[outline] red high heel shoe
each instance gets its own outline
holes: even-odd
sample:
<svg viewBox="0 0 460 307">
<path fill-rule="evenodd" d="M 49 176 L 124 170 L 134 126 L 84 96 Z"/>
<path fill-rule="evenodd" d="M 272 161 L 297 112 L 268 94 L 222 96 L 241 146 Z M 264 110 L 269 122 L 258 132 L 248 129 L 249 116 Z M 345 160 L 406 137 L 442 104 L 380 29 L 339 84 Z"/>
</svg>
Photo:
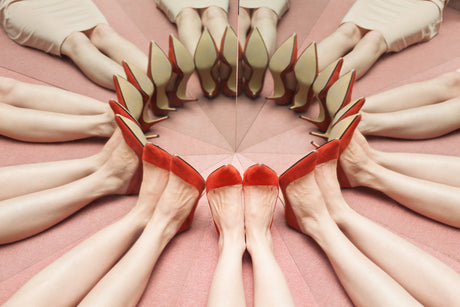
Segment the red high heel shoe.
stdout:
<svg viewBox="0 0 460 307">
<path fill-rule="evenodd" d="M 359 113 L 361 109 L 365 102 L 365 98 L 360 98 L 344 106 L 337 112 L 332 121 L 328 127 L 327 131 L 323 133 L 314 132 L 310 132 L 310 134 L 316 136 L 321 137 L 327 139 L 333 126 L 338 122 L 345 118 Z"/>
<path fill-rule="evenodd" d="M 293 74 L 294 65 L 297 59 L 297 36 L 294 32 L 289 38 L 285 40 L 272 56 L 269 63 L 269 69 L 273 77 L 274 83 L 274 96 L 265 98 L 268 100 L 274 100 L 277 104 L 284 105 L 290 103 L 294 93 L 294 89 L 290 89 L 288 85 L 291 82 L 290 75 L 295 82 Z"/>
<path fill-rule="evenodd" d="M 151 143 L 146 143 L 144 147 L 142 158 L 142 160 L 146 162 L 151 164 L 168 171 L 170 170 L 172 157 L 170 154 L 158 146 Z"/>
<path fill-rule="evenodd" d="M 323 132 L 327 130 L 332 120 L 335 116 L 338 111 L 350 102 L 351 98 L 352 90 L 354 84 L 356 72 L 352 70 L 341 77 L 333 84 L 329 87 L 325 101 L 319 100 L 320 112 L 318 119 L 313 119 L 303 116 L 301 118 L 310 122 L 316 125 Z"/>
<path fill-rule="evenodd" d="M 147 75 L 154 84 L 155 90 L 151 99 L 150 100 L 150 106 L 154 114 L 158 116 L 166 115 L 170 111 L 174 111 L 177 109 L 169 107 L 169 101 L 166 92 L 166 88 L 172 74 L 172 67 L 170 61 L 161 49 L 155 42 L 151 41 L 149 52 L 149 58 Z"/>
<path fill-rule="evenodd" d="M 294 181 L 312 172 L 315 168 L 317 157 L 317 151 L 312 151 L 304 157 L 298 161 L 282 174 L 279 178 L 279 184 L 284 198 L 285 204 L 285 218 L 288 225 L 297 230 L 301 233 L 301 231 L 291 206 L 289 200 L 286 190 L 289 184 Z"/>
<path fill-rule="evenodd" d="M 339 78 L 341 69 L 343 65 L 343 58 L 340 58 L 330 64 L 323 70 L 318 74 L 313 85 L 313 90 L 318 100 L 325 102 L 326 96 L 329 89 Z"/>
<path fill-rule="evenodd" d="M 218 66 L 218 52 L 214 41 L 206 27 L 204 29 L 197 45 L 194 56 L 195 66 L 199 77 L 200 83 L 204 96 L 208 98 L 212 98 L 216 97 L 219 91 Z"/>
<path fill-rule="evenodd" d="M 242 178 L 238 170 L 234 166 L 230 165 L 224 165 L 214 171 L 207 177 L 206 182 L 206 193 L 209 193 L 209 191 L 222 187 L 242 184 Z M 219 235 L 220 234 L 219 230 L 217 226 L 214 221 L 215 227 Z"/>
<path fill-rule="evenodd" d="M 116 115 L 115 120 L 122 133 L 124 139 L 126 143 L 136 154 L 139 160 L 138 167 L 132 178 L 127 190 L 127 194 L 138 194 L 142 180 L 142 162 L 141 164 L 144 149 L 144 145 L 148 142 L 138 124 L 130 119 L 120 115 Z"/>
<path fill-rule="evenodd" d="M 122 61 L 122 65 L 123 67 L 128 81 L 141 93 L 144 103 L 147 103 L 151 98 L 153 94 L 154 90 L 154 86 L 152 82 L 149 78 L 146 73 L 136 66 L 132 64 L 127 63 L 126 61 Z"/>
<path fill-rule="evenodd" d="M 247 96 L 253 99 L 259 96 L 263 88 L 266 70 L 267 70 L 269 58 L 268 52 L 264 41 L 257 27 L 254 27 L 249 34 L 246 41 L 244 49 L 243 61 L 245 65 L 244 82 L 244 90 Z"/>
<path fill-rule="evenodd" d="M 169 38 L 169 46 L 168 57 L 172 66 L 173 78 L 171 79 L 172 83 L 172 88 L 167 90 L 167 92 L 170 104 L 174 107 L 182 106 L 184 103 L 197 101 L 197 98 L 186 98 L 186 89 L 188 81 L 195 68 L 193 58 L 184 45 L 175 37 L 171 34 Z"/>
<path fill-rule="evenodd" d="M 117 96 L 118 104 L 124 107 L 124 109 L 134 117 L 139 124 L 141 128 L 144 132 L 150 129 L 153 125 L 158 123 L 169 118 L 170 117 L 166 116 L 156 119 L 151 118 L 148 112 L 148 105 L 145 100 L 143 102 L 142 96 L 138 89 L 127 80 L 122 77 L 113 75 L 113 78 Z M 122 113 L 122 110 L 113 103 L 112 102 L 111 106 L 115 113 L 118 114 L 127 115 Z"/>
<path fill-rule="evenodd" d="M 238 96 L 241 92 L 242 86 L 242 81 L 238 74 L 238 70 L 237 65 L 241 62 L 242 54 L 241 46 L 235 33 L 233 29 L 228 25 L 222 38 L 220 46 L 219 59 L 221 63 L 221 78 L 222 91 L 225 95 L 230 97 L 234 97 Z M 222 76 L 222 72 L 225 72 L 225 76 Z"/>
<path fill-rule="evenodd" d="M 293 98 L 293 102 L 290 109 L 298 112 L 303 112 L 307 110 L 314 98 L 313 84 L 318 74 L 317 59 L 317 54 L 316 43 L 312 42 L 302 53 L 297 60 L 294 67 L 294 73 L 297 83 L 297 88 Z"/>
<path fill-rule="evenodd" d="M 199 194 L 189 214 L 184 222 L 179 229 L 178 233 L 182 232 L 188 229 L 191 225 L 193 221 L 194 214 L 199 200 L 205 187 L 205 182 L 201 175 L 191 165 L 186 162 L 181 158 L 177 156 L 172 156 L 171 162 L 170 171 L 185 181 L 189 184 L 193 186 L 198 190 Z"/>
</svg>

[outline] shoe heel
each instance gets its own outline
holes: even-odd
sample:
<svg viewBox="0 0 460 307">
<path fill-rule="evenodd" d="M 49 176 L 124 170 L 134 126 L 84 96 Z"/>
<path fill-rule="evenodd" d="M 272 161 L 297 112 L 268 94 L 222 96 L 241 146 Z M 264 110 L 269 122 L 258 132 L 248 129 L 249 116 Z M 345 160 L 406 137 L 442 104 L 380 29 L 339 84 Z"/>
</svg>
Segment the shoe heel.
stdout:
<svg viewBox="0 0 460 307">
<path fill-rule="evenodd" d="M 171 162 L 170 171 L 197 189 L 199 193 L 199 195 L 196 200 L 189 215 L 179 229 L 178 232 L 179 233 L 189 229 L 193 221 L 194 214 L 199 200 L 205 187 L 205 182 L 201 175 L 189 164 L 181 158 L 177 156 L 172 156 Z"/>
<path fill-rule="evenodd" d="M 293 103 L 290 109 L 299 112 L 303 112 L 307 110 L 311 103 L 314 97 L 314 92 L 312 86 L 316 78 L 318 73 L 317 62 L 317 54 L 316 43 L 312 42 L 302 53 L 297 60 L 294 69 L 294 73 L 297 83 L 297 88 L 293 98 Z"/>
<path fill-rule="evenodd" d="M 318 74 L 316 79 L 312 86 L 313 86 L 313 90 L 317 98 L 324 103 L 326 98 L 327 93 L 331 85 L 335 83 L 339 79 L 341 69 L 343 65 L 343 58 L 340 58 L 330 64 L 323 70 Z"/>
<path fill-rule="evenodd" d="M 172 71 L 172 66 L 164 52 L 161 49 L 155 42 L 151 41 L 149 53 L 148 76 L 152 81 L 154 85 L 155 89 L 154 93 L 150 102 L 150 106 L 152 111 L 155 115 L 160 116 L 166 115 L 170 111 L 174 111 L 177 109 L 169 107 L 169 102 L 168 97 L 166 93 L 166 88 L 169 81 L 171 77 Z"/>
<path fill-rule="evenodd" d="M 235 97 L 239 95 L 241 91 L 241 79 L 237 76 L 238 69 L 237 67 L 239 62 L 242 55 L 241 47 L 239 43 L 238 39 L 233 29 L 229 26 L 227 26 L 222 39 L 220 46 L 219 58 L 221 62 L 220 72 L 225 71 L 226 75 L 221 77 L 222 92 L 227 96 L 231 97 Z"/>
<path fill-rule="evenodd" d="M 286 190 L 289 184 L 294 181 L 312 172 L 315 168 L 317 157 L 317 151 L 312 151 L 304 157 L 298 161 L 281 175 L 279 178 L 279 185 L 281 189 L 284 199 L 285 203 L 285 218 L 288 225 L 297 230 L 301 233 L 301 230 L 298 224 L 294 213 L 291 206 Z"/>
<path fill-rule="evenodd" d="M 264 41 L 257 27 L 254 27 L 248 35 L 244 49 L 243 61 L 248 69 L 248 73 L 245 73 L 244 90 L 247 96 L 253 99 L 259 96 L 263 88 L 266 70 L 267 70 L 269 59 L 268 52 Z"/>
<path fill-rule="evenodd" d="M 208 98 L 213 98 L 217 95 L 219 90 L 218 73 L 218 52 L 214 41 L 206 27 L 203 31 L 196 48 L 194 57 L 195 65 L 199 78 L 201 87 L 203 92 L 204 96 Z"/>
<path fill-rule="evenodd" d="M 172 81 L 173 79 L 172 89 L 167 91 L 170 103 L 173 107 L 177 107 L 181 106 L 185 103 L 197 101 L 197 98 L 186 98 L 186 89 L 188 81 L 195 69 L 193 58 L 186 48 L 178 38 L 170 34 L 169 41 L 168 59 L 171 62 L 173 75 Z"/>
<path fill-rule="evenodd" d="M 287 39 L 280 46 L 273 54 L 269 63 L 269 69 L 272 75 L 274 82 L 274 96 L 265 98 L 268 100 L 272 100 L 281 105 L 289 104 L 295 91 L 287 86 L 290 81 L 288 75 L 293 74 L 293 70 L 295 62 L 297 59 L 297 35 L 294 33 Z"/>
<path fill-rule="evenodd" d="M 154 90 L 154 86 L 152 82 L 149 78 L 146 73 L 136 66 L 132 64 L 127 63 L 126 61 L 122 61 L 122 65 L 126 75 L 128 81 L 141 93 L 144 103 L 147 103 L 151 98 L 153 94 Z"/>
</svg>

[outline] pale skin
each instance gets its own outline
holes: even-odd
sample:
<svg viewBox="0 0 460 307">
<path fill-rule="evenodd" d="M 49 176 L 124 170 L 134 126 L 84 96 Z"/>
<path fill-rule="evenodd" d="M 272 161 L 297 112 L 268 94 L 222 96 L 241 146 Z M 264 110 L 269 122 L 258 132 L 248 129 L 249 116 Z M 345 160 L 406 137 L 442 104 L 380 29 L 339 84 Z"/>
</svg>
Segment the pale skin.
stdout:
<svg viewBox="0 0 460 307">
<path fill-rule="evenodd" d="M 219 247 L 220 255 L 211 286 L 207 306 L 214 306 L 245 306 L 242 272 L 242 257 L 246 247 L 252 258 L 254 279 L 254 306 L 295 306 L 286 280 L 273 254 L 273 247 L 270 229 L 278 191 L 277 187 L 271 186 L 245 186 L 239 185 L 221 187 L 209 191 L 207 195 L 214 221 L 220 234 L 219 239 Z M 242 202 L 242 192 L 244 201 L 244 210 Z"/>
<path fill-rule="evenodd" d="M 460 72 L 450 72 L 429 80 L 408 84 L 367 98 L 361 112 L 362 116 L 358 129 L 364 134 L 397 138 L 416 139 L 423 139 L 437 137 L 443 135 L 460 128 L 460 122 L 457 115 L 460 111 Z"/>
<path fill-rule="evenodd" d="M 108 137 L 112 135 L 116 127 L 113 117 L 113 113 L 108 104 L 99 101 L 92 98 L 49 86 L 31 84 L 0 76 L 0 134 L 17 140 L 33 142 L 56 142 L 67 141 L 97 136 Z"/>
<path fill-rule="evenodd" d="M 314 173 L 318 185 L 322 193 L 328 211 L 334 221 L 353 244 L 373 262 L 381 268 L 401 285 L 415 298 L 425 306 L 456 306 L 460 297 L 460 276 L 452 269 L 436 258 L 372 221 L 362 216 L 350 208 L 343 198 L 336 176 L 337 160 L 332 160 L 316 166 Z"/>
<path fill-rule="evenodd" d="M 137 156 L 123 140 L 121 133 L 117 130 L 101 152 L 93 157 L 73 160 L 6 167 L 0 170 L 0 180 L 8 189 L 2 190 L 0 205 L 1 234 L 0 239 L 1 244 L 13 242 L 36 234 L 54 225 L 71 215 L 99 197 L 112 194 L 125 194 L 139 162 Z M 24 186 L 23 182 L 30 182 L 30 184 Z M 32 181 L 30 176 L 34 176 Z"/>
<path fill-rule="evenodd" d="M 121 63 L 124 60 L 138 67 L 146 72 L 148 64 L 148 58 L 139 48 L 116 32 L 113 28 L 106 24 L 97 24 L 94 28 L 81 32 L 75 32 L 69 35 L 64 41 L 61 46 L 61 54 L 68 56 L 81 70 L 89 79 L 99 85 L 109 89 L 114 89 L 112 78 L 113 75 L 125 76 Z"/>
<path fill-rule="evenodd" d="M 136 206 L 125 216 L 87 239 L 55 261 L 31 279 L 17 292 L 10 299 L 4 306 L 21 306 L 33 304 L 35 306 L 47 306 L 51 305 L 70 306 L 135 306 L 140 298 L 154 266 L 163 249 L 174 236 L 190 212 L 199 195 L 198 190 L 172 173 L 144 161 L 143 165 L 144 169 L 143 182 Z M 129 282 L 123 277 L 129 275 Z M 73 285 L 65 288 L 61 285 Z"/>
<path fill-rule="evenodd" d="M 349 181 L 352 186 L 366 186 L 380 191 L 406 207 L 430 218 L 454 227 L 460 227 L 460 188 L 458 184 L 456 169 L 460 166 L 458 158 L 433 155 L 422 155 L 398 153 L 383 153 L 371 149 L 365 139 L 359 131 L 355 131 L 350 144 L 341 156 L 340 161 Z"/>
<path fill-rule="evenodd" d="M 286 191 L 287 197 L 291 205 L 298 224 L 302 232 L 312 237 L 324 251 L 348 295 L 356 306 L 422 306 L 415 299 L 388 274 L 373 262 L 352 243 L 341 231 L 328 212 L 322 190 L 317 186 L 314 171 L 288 184 Z"/>
</svg>

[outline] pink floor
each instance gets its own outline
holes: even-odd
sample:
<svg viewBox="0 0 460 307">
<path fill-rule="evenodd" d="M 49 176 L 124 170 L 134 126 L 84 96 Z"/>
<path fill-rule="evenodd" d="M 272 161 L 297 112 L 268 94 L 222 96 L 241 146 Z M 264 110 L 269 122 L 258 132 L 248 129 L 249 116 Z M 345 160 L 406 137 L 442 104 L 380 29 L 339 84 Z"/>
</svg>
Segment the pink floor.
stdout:
<svg viewBox="0 0 460 307">
<path fill-rule="evenodd" d="M 154 130 L 162 136 L 154 142 L 171 152 L 179 154 L 199 170 L 205 177 L 220 165 L 231 163 L 242 171 L 253 163 L 266 163 L 280 174 L 312 148 L 308 132 L 313 127 L 286 109 L 260 98 L 254 102 L 241 95 L 236 102 L 222 95 L 211 101 L 201 96 L 195 75 L 190 82 L 189 95 L 202 97 L 198 103 L 191 103 L 171 115 L 171 119 L 156 126 Z M 168 246 L 156 266 L 139 306 L 205 306 L 213 271 L 218 259 L 217 236 L 206 200 L 204 196 L 199 203 L 192 228 L 174 239 Z M 101 198 L 49 230 L 26 240 L 0 247 L 0 305 L 31 277 L 79 242 L 126 214 L 136 201 L 135 196 Z M 297 306 L 343 306 L 352 305 L 323 253 L 312 240 L 292 230 L 285 224 L 282 203 L 278 202 L 272 231 L 276 257 L 287 279 Z M 460 12 L 447 7 L 439 35 L 429 42 L 411 47 L 401 53 L 389 55 L 381 59 L 367 75 L 356 83 L 353 96 L 366 96 L 404 84 L 433 77 L 460 68 Z M 437 223 L 407 210 L 378 192 L 365 189 L 344 190 L 345 198 L 358 212 L 411 241 L 460 272 L 460 232 L 456 229 Z M 46 84 L 85 94 L 104 101 L 114 97 L 114 93 L 98 87 L 85 78 L 70 62 L 15 44 L 0 30 L 0 75 L 33 83 Z M 175 29 L 156 8 L 153 0 L 139 0 L 134 3 L 128 0 L 94 0 L 114 28 L 146 52 L 150 40 L 155 40 L 163 49 L 167 49 L 168 33 L 176 33 Z M 336 28 L 344 14 L 352 4 L 353 0 L 291 0 L 291 9 L 279 24 L 279 42 L 296 31 L 302 50 L 313 40 L 319 41 Z M 105 139 L 94 139 L 58 144 L 41 144 L 23 143 L 0 137 L 1 166 L 84 157 L 97 152 L 104 145 Z M 460 134 L 456 132 L 434 140 L 420 141 L 401 141 L 382 138 L 368 139 L 372 146 L 382 150 L 460 155 Z M 250 259 L 247 255 L 244 259 L 244 279 L 248 304 L 252 305 L 253 299 L 252 271 Z M 273 84 L 268 74 L 262 97 L 269 95 Z M 231 25 L 237 26 L 237 9 L 232 5 L 230 12 Z"/>
</svg>

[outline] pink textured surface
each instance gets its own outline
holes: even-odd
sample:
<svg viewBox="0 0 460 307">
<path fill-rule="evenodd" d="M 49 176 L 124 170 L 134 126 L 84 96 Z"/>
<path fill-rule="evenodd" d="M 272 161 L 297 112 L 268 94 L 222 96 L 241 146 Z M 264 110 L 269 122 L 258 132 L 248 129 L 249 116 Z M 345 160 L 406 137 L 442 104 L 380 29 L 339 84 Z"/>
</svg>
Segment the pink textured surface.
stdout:
<svg viewBox="0 0 460 307">
<path fill-rule="evenodd" d="M 188 89 L 188 95 L 200 97 L 199 103 L 192 103 L 170 114 L 170 119 L 155 126 L 153 130 L 162 136 L 152 141 L 170 152 L 179 154 L 195 167 L 205 177 L 222 164 L 233 163 L 241 172 L 254 163 L 266 163 L 279 174 L 313 148 L 309 143 L 312 138 L 306 133 L 313 127 L 285 108 L 260 98 L 254 101 L 240 95 L 236 102 L 222 95 L 212 101 L 202 98 L 197 79 L 194 75 Z M 167 247 L 157 263 L 139 306 L 205 306 L 213 272 L 218 258 L 217 237 L 205 195 L 199 202 L 192 228 L 174 239 Z M 136 196 L 122 197 L 106 197 L 95 202 L 47 231 L 25 240 L 0 247 L 0 305 L 31 277 L 79 242 L 126 214 L 136 201 Z M 282 204 L 278 201 L 272 230 L 275 255 L 285 275 L 298 306 L 345 306 L 352 305 L 324 254 L 313 241 L 289 228 L 284 221 Z M 356 83 L 353 93 L 353 97 L 366 96 L 400 85 L 433 77 L 460 68 L 460 12 L 447 8 L 440 34 L 430 42 L 416 45 L 400 53 L 388 55 L 381 59 L 367 75 Z M 377 192 L 364 189 L 344 190 L 345 198 L 358 212 L 411 241 L 460 272 L 460 232 L 413 213 Z M 70 62 L 14 43 L 0 30 L 0 75 L 15 78 L 22 81 L 56 86 L 106 101 L 115 94 L 93 84 Z M 155 40 L 166 51 L 169 33 L 177 34 L 176 29 L 155 6 L 153 0 L 94 0 L 114 28 L 146 52 L 149 40 Z M 291 0 L 291 9 L 279 24 L 279 43 L 294 31 L 298 34 L 300 51 L 313 40 L 319 41 L 335 29 L 354 0 Z M 96 153 L 106 141 L 99 138 L 59 144 L 41 144 L 23 143 L 0 137 L 1 166 L 84 157 Z M 460 134 L 455 132 L 441 138 L 423 141 L 402 141 L 371 137 L 370 144 L 382 150 L 460 155 Z M 246 254 L 243 263 L 247 303 L 253 304 L 252 269 L 250 259 Z M 273 82 L 268 73 L 262 97 L 270 95 Z M 233 7 L 230 11 L 230 22 L 235 28 L 237 24 L 237 12 Z"/>
</svg>

